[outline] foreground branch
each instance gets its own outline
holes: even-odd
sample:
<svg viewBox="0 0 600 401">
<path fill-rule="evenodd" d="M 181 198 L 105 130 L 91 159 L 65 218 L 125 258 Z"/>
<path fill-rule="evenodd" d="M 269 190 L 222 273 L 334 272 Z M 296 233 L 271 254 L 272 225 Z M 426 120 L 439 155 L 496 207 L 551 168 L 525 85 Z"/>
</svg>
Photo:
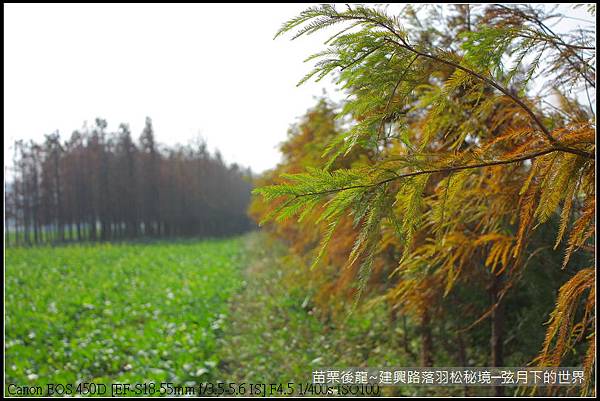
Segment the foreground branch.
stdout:
<svg viewBox="0 0 600 401">
<path fill-rule="evenodd" d="M 388 38 L 383 39 L 401 48 L 409 51 L 417 56 L 421 56 L 453 67 L 463 71 L 498 90 L 509 98 L 526 112 L 526 113 L 540 129 L 549 142 L 556 148 L 561 148 L 565 151 L 579 155 L 588 158 L 594 159 L 594 155 L 578 149 L 566 148 L 555 138 L 552 135 L 548 129 L 530 107 L 521 99 L 493 80 L 469 68 L 455 62 L 427 53 L 421 51 L 412 46 L 393 27 L 381 21 L 364 16 L 358 17 L 338 14 L 330 16 L 329 18 L 347 20 L 362 20 L 379 26 L 387 30 L 400 41 Z M 380 47 L 379 45 L 375 50 Z"/>
<path fill-rule="evenodd" d="M 356 185 L 315 192 L 300 194 L 296 194 L 294 199 L 301 197 L 308 196 L 327 195 L 325 194 L 335 193 L 347 190 L 362 188 L 370 188 L 385 184 L 399 179 L 428 174 L 451 172 L 470 169 L 480 168 L 499 165 L 510 164 L 533 159 L 540 156 L 555 152 L 564 151 L 562 148 L 550 148 L 538 152 L 511 159 L 479 163 L 470 165 L 456 166 L 451 166 L 437 169 L 425 170 L 402 174 L 399 174 L 393 177 L 370 184 Z"/>
</svg>

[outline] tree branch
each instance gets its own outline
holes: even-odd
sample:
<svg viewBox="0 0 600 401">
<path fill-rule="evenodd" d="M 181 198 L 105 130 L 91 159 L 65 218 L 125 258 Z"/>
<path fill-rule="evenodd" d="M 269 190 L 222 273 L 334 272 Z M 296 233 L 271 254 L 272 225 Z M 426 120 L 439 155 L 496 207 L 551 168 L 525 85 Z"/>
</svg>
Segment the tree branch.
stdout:
<svg viewBox="0 0 600 401">
<path fill-rule="evenodd" d="M 535 16 L 529 15 L 521 10 L 515 9 L 499 4 L 495 5 L 528 21 L 532 22 L 538 26 L 542 31 L 546 31 L 549 35 L 555 39 L 555 41 L 549 41 L 558 51 L 562 53 L 559 47 L 559 44 L 568 48 L 571 54 L 583 64 L 595 72 L 595 69 L 591 66 L 569 46 L 541 20 Z M 568 55 L 566 57 L 567 62 L 575 69 L 579 72 L 586 82 L 591 86 L 595 88 L 595 82 L 591 79 L 575 65 Z"/>
<path fill-rule="evenodd" d="M 555 46 L 561 46 L 573 49 L 582 50 L 596 50 L 596 47 L 590 46 L 586 46 L 570 44 L 553 40 L 554 39 L 550 37 L 538 36 L 531 36 L 523 34 L 518 34 L 517 36 L 522 38 L 538 40 L 551 44 Z"/>
<path fill-rule="evenodd" d="M 562 148 L 550 148 L 538 152 L 511 159 L 479 163 L 470 165 L 456 166 L 452 166 L 435 169 L 418 171 L 409 173 L 401 174 L 370 184 L 356 185 L 315 192 L 300 194 L 296 194 L 293 199 L 306 196 L 327 195 L 325 194 L 335 193 L 347 190 L 362 188 L 370 188 L 385 184 L 399 179 L 428 174 L 459 171 L 462 170 L 480 168 L 499 165 L 510 164 L 533 159 L 540 156 L 555 152 L 564 151 Z"/>
<path fill-rule="evenodd" d="M 336 15 L 330 15 L 331 19 L 361 20 L 375 24 L 387 30 L 401 41 L 399 42 L 390 38 L 383 39 L 394 44 L 415 54 L 453 67 L 461 70 L 475 77 L 481 81 L 495 88 L 508 97 L 528 114 L 533 121 L 540 129 L 549 142 L 556 148 L 561 148 L 565 151 L 570 148 L 564 147 L 557 139 L 553 137 L 548 129 L 530 107 L 525 104 L 523 100 L 516 96 L 493 80 L 469 68 L 463 66 L 450 60 L 446 60 L 437 56 L 427 53 L 418 50 L 412 46 L 391 26 L 379 20 L 371 18 L 367 16 L 349 16 L 337 13 Z M 576 149 L 571 149 L 567 151 L 588 158 L 594 159 L 594 155 L 587 152 Z M 546 27 L 547 30 L 558 40 L 564 43 L 561 39 Z M 541 24 L 543 29 L 545 26 L 540 20 L 534 20 L 534 22 Z M 531 20 L 526 15 L 521 17 Z"/>
<path fill-rule="evenodd" d="M 379 140 L 383 131 L 384 126 L 385 122 L 385 116 L 391 104 L 397 89 L 410 69 L 412 65 L 417 59 L 420 56 L 415 55 L 401 75 L 397 81 L 391 93 L 383 113 L 383 117 L 380 124 L 378 131 L 378 140 Z"/>
<path fill-rule="evenodd" d="M 387 37 L 387 40 L 393 42 L 398 46 L 414 53 L 420 56 L 442 63 L 452 66 L 465 72 L 477 78 L 483 82 L 495 88 L 511 99 L 515 103 L 523 109 L 541 130 L 551 144 L 556 148 L 561 148 L 562 151 L 577 154 L 584 157 L 593 159 L 594 155 L 587 152 L 576 149 L 564 147 L 557 139 L 553 137 L 549 131 L 530 107 L 526 105 L 523 101 L 506 89 L 494 81 L 471 69 L 450 60 L 446 60 L 434 55 L 422 52 L 409 45 L 405 45 L 397 42 Z"/>
<path fill-rule="evenodd" d="M 348 64 L 344 66 L 340 66 L 340 71 L 342 71 L 364 59 L 377 50 L 383 46 L 384 45 L 383 43 L 373 48 L 366 52 L 362 55 Z"/>
</svg>

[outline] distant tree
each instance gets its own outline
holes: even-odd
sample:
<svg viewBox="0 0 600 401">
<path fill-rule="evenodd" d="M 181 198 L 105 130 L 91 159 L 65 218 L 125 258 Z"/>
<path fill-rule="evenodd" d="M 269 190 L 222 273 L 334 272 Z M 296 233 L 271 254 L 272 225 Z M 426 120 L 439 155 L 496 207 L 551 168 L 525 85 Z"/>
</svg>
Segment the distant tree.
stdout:
<svg viewBox="0 0 600 401">
<path fill-rule="evenodd" d="M 143 194 L 142 201 L 142 212 L 144 223 L 144 229 L 146 234 L 153 235 L 157 233 L 158 228 L 156 225 L 159 220 L 158 211 L 159 205 L 158 190 L 159 164 L 152 125 L 151 119 L 146 116 L 145 126 L 140 137 L 140 147 L 142 154 L 142 164 L 143 168 L 142 179 Z"/>
<path fill-rule="evenodd" d="M 220 155 L 211 156 L 203 142 L 161 150 L 155 142 L 152 121 L 148 117 L 138 145 L 133 142 L 129 126 L 121 123 L 118 132 L 108 132 L 106 120 L 98 118 L 93 125 L 74 132 L 68 140 L 62 143 L 58 132 L 47 135 L 42 145 L 20 141 L 15 144 L 13 180 L 6 187 L 7 220 L 4 227 L 13 233 L 16 245 L 49 242 L 97 240 L 113 240 L 146 236 L 215 236 L 236 234 L 251 229 L 253 225 L 246 213 L 251 191 L 250 173 L 225 164 Z M 9 245 L 10 234 L 4 239 Z"/>
</svg>

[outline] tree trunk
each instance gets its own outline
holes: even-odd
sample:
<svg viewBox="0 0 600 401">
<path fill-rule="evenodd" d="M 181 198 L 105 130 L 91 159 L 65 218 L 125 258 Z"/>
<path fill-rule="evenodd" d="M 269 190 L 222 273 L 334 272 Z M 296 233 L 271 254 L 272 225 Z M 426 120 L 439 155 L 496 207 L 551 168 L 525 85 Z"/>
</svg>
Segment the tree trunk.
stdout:
<svg viewBox="0 0 600 401">
<path fill-rule="evenodd" d="M 504 305 L 501 301 L 493 310 L 491 316 L 491 355 L 492 367 L 501 367 L 504 365 L 503 356 L 504 326 Z M 494 275 L 491 290 L 491 302 L 492 306 L 499 302 L 499 293 L 501 286 L 501 277 Z M 494 396 L 504 396 L 504 387 L 500 386 L 494 386 Z"/>
<path fill-rule="evenodd" d="M 466 347 L 463 339 L 463 335 L 465 334 L 459 333 L 457 335 L 457 355 L 460 367 L 467 367 L 467 362 Z M 464 391 L 463 395 L 466 397 L 470 396 L 469 395 L 469 388 L 468 386 L 464 386 L 463 391 Z"/>
<path fill-rule="evenodd" d="M 421 317 L 420 333 L 421 339 L 421 367 L 429 367 L 433 366 L 433 345 L 432 334 L 430 324 L 430 317 L 429 312 L 426 308 Z"/>
</svg>

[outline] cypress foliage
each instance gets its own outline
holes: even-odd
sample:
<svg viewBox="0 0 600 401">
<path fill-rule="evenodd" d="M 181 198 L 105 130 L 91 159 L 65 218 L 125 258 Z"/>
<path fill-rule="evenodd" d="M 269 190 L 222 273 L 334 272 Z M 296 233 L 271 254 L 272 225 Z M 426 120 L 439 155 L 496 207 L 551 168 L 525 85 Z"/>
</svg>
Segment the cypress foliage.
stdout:
<svg viewBox="0 0 600 401">
<path fill-rule="evenodd" d="M 319 226 L 320 247 L 313 265 L 326 268 L 328 260 L 320 262 L 337 238 L 352 237 L 345 264 L 357 268 L 341 270 L 355 278 L 353 294 L 360 295 L 369 284 L 374 267 L 390 246 L 394 249 L 392 276 L 378 297 L 422 322 L 424 334 L 434 318 L 445 319 L 443 303 L 475 282 L 489 288 L 491 302 L 482 314 L 461 330 L 470 330 L 491 318 L 495 345 L 503 342 L 506 299 L 521 281 L 530 260 L 539 250 L 536 232 L 558 218 L 558 232 L 542 246 L 563 251 L 562 262 L 552 268 L 565 270 L 571 278 L 562 284 L 540 354 L 534 361 L 541 366 L 557 366 L 580 342 L 588 343 L 588 352 L 576 360 L 585 367 L 587 383 L 582 392 L 587 395 L 594 362 L 595 280 L 593 236 L 595 232 L 595 115 L 592 107 L 573 98 L 574 89 L 590 92 L 595 86 L 595 61 L 594 33 L 583 31 L 559 36 L 547 26 L 552 16 L 539 7 L 520 5 L 458 6 L 448 20 L 434 7 L 425 20 L 409 5 L 398 15 L 390 15 L 382 7 L 321 5 L 310 7 L 283 25 L 275 37 L 289 34 L 294 39 L 325 29 L 337 29 L 324 50 L 306 59 L 316 65 L 300 82 L 332 76 L 350 94 L 337 116 L 352 122 L 349 127 L 331 136 L 324 152 L 325 162 L 271 179 L 255 191 L 272 209 L 258 214 L 264 224 L 282 224 L 294 215 L 301 224 L 310 215 Z M 534 79 L 543 77 L 547 92 L 535 96 L 529 89 Z M 502 348 L 492 347 L 492 364 L 502 364 Z M 360 154 L 343 167 L 336 163 L 351 154 Z M 559 105 L 547 105 L 549 93 L 559 100 Z M 459 296 L 458 301 L 467 311 L 471 305 Z M 432 347 L 431 338 L 424 338 L 421 347 Z M 430 364 L 431 350 L 422 350 Z M 339 232 L 342 225 L 352 233 Z"/>
</svg>

